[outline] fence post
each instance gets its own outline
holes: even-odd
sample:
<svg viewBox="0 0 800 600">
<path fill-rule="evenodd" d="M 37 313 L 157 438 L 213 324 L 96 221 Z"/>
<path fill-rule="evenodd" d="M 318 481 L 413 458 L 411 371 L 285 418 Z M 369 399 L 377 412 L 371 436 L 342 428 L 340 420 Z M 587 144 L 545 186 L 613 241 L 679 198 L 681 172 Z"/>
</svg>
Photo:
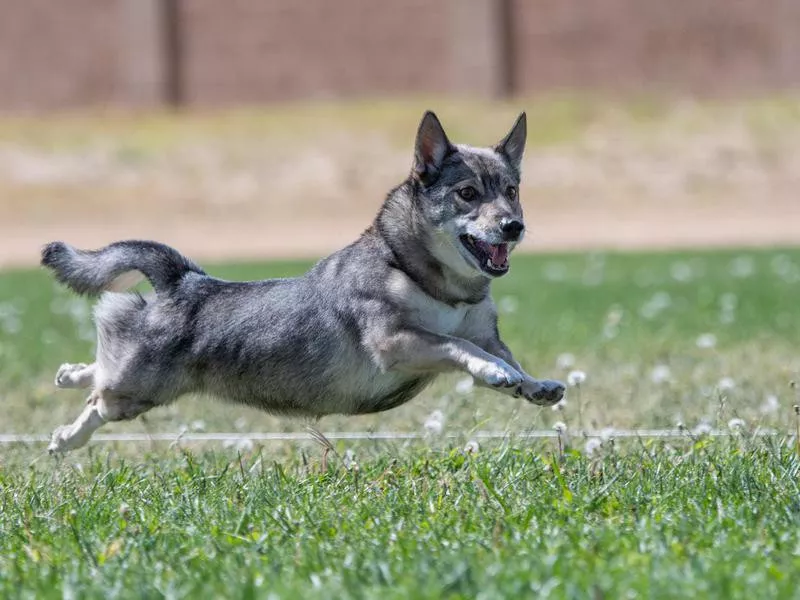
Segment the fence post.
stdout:
<svg viewBox="0 0 800 600">
<path fill-rule="evenodd" d="M 491 98 L 506 98 L 514 92 L 514 48 L 511 29 L 513 8 L 511 0 L 450 0 L 449 28 L 451 75 L 450 84 L 456 92 Z"/>
<path fill-rule="evenodd" d="M 119 95 L 121 104 L 136 107 L 153 107 L 179 104 L 181 100 L 180 75 L 180 47 L 178 35 L 178 21 L 177 0 L 117 0 L 120 4 L 120 36 Z"/>
</svg>

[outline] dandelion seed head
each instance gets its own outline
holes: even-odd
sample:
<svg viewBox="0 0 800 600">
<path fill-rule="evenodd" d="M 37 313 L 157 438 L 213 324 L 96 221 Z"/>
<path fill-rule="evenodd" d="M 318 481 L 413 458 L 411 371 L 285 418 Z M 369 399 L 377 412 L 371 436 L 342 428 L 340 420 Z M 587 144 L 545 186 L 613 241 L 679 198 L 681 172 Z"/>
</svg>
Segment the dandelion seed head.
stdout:
<svg viewBox="0 0 800 600">
<path fill-rule="evenodd" d="M 472 393 L 474 388 L 474 381 L 472 377 L 466 377 L 458 381 L 455 386 L 455 391 L 460 394 L 465 395 Z"/>
<path fill-rule="evenodd" d="M 697 436 L 701 436 L 709 434 L 712 430 L 712 426 L 706 421 L 702 421 L 692 430 L 693 434 Z"/>
<path fill-rule="evenodd" d="M 562 281 L 566 279 L 567 275 L 567 269 L 562 263 L 554 262 L 550 262 L 545 265 L 544 270 L 544 276 L 547 281 Z"/>
<path fill-rule="evenodd" d="M 567 426 L 564 422 L 558 421 L 553 424 L 553 429 L 560 434 L 564 434 L 567 430 Z"/>
<path fill-rule="evenodd" d="M 703 349 L 707 349 L 714 348 L 717 343 L 717 339 L 715 335 L 711 333 L 706 333 L 699 336 L 696 341 L 696 347 Z"/>
<path fill-rule="evenodd" d="M 676 262 L 671 265 L 670 270 L 671 277 L 676 281 L 681 282 L 688 282 L 692 280 L 694 276 L 694 273 L 691 265 L 684 262 Z"/>
<path fill-rule="evenodd" d="M 585 372 L 578 370 L 573 370 L 568 373 L 567 377 L 567 381 L 568 385 L 575 387 L 579 386 L 585 382 L 587 376 Z"/>
<path fill-rule="evenodd" d="M 247 438 L 243 438 L 238 440 L 236 444 L 236 450 L 243 452 L 247 452 L 252 451 L 254 447 L 254 443 L 251 439 Z"/>
<path fill-rule="evenodd" d="M 735 258 L 730 262 L 729 271 L 731 275 L 737 278 L 747 278 L 752 276 L 755 272 L 755 262 L 752 257 L 744 255 Z"/>
<path fill-rule="evenodd" d="M 732 378 L 728 377 L 723 377 L 718 381 L 717 386 L 718 391 L 730 391 L 736 388 L 736 382 Z"/>
<path fill-rule="evenodd" d="M 779 398 L 775 395 L 767 395 L 764 400 L 762 404 L 760 405 L 759 410 L 763 415 L 768 415 L 776 413 L 780 407 Z"/>
<path fill-rule="evenodd" d="M 651 381 L 655 384 L 662 384 L 671 381 L 671 371 L 669 366 L 661 364 L 662 365 L 656 365 L 652 370 L 650 375 Z"/>
<path fill-rule="evenodd" d="M 510 314 L 516 312 L 518 308 L 519 303 L 516 297 L 512 296 L 505 296 L 499 300 L 497 305 L 499 312 L 506 314 Z"/>
<path fill-rule="evenodd" d="M 480 448 L 478 442 L 475 440 L 471 440 L 466 443 L 463 450 L 467 454 L 477 454 Z"/>
<path fill-rule="evenodd" d="M 732 431 L 739 431 L 745 428 L 746 424 L 744 420 L 740 418 L 734 418 L 728 421 L 728 428 Z"/>
<path fill-rule="evenodd" d="M 554 411 L 562 411 L 566 408 L 567 402 L 566 398 L 562 398 L 560 401 L 553 405 L 552 405 L 551 409 Z"/>
<path fill-rule="evenodd" d="M 437 435 L 442 433 L 444 426 L 444 416 L 441 410 L 434 410 L 426 419 L 423 426 L 426 431 L 431 434 Z"/>
<path fill-rule="evenodd" d="M 586 440 L 584 448 L 585 454 L 588 456 L 592 456 L 598 451 L 602 448 L 602 441 L 597 438 L 590 438 Z"/>
<path fill-rule="evenodd" d="M 574 366 L 575 362 L 575 356 L 570 353 L 561 353 L 557 358 L 556 363 L 556 367 L 561 370 L 569 370 Z"/>
</svg>

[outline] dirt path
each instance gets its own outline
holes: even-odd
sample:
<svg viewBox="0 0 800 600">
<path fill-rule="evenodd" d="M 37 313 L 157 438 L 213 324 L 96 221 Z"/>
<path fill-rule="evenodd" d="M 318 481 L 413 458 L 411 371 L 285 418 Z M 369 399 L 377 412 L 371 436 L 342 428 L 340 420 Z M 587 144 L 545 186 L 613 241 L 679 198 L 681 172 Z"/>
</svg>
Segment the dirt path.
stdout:
<svg viewBox="0 0 800 600">
<path fill-rule="evenodd" d="M 36 124 L 0 139 L 0 267 L 35 265 L 41 244 L 58 238 L 89 249 L 123 238 L 159 239 L 200 260 L 318 257 L 346 245 L 368 226 L 386 192 L 403 177 L 410 165 L 409 134 L 399 141 L 388 134 L 397 119 L 384 119 L 365 137 L 355 124 L 326 130 L 327 118 L 302 139 L 257 132 L 258 117 L 219 123 L 208 116 L 155 122 L 148 134 L 147 122 L 78 122 L 79 144 L 74 143 L 75 127 L 70 121 Z M 612 110 L 577 130 L 569 140 L 529 148 L 523 168 L 523 199 L 529 233 L 522 247 L 527 251 L 800 245 L 800 120 L 790 115 L 777 119 L 775 110 L 732 106 L 724 110 L 679 105 L 645 126 Z M 466 139 L 489 136 L 473 123 L 493 111 L 473 111 L 460 122 Z M 419 114 L 402 109 L 406 122 L 401 131 L 411 131 Z M 531 131 L 548 127 L 547 115 L 530 123 Z M 42 138 L 48 143 L 35 146 L 26 140 Z M 492 121 L 491 132 L 502 127 Z M 103 127 L 115 127 L 113 135 Z"/>
<path fill-rule="evenodd" d="M 29 266 L 37 263 L 39 246 L 50 240 L 63 239 L 80 247 L 93 248 L 118 239 L 133 238 L 159 239 L 202 261 L 267 258 L 303 258 L 318 257 L 342 247 L 356 238 L 371 220 L 372 214 L 365 211 L 363 215 L 353 215 L 338 219 L 310 215 L 275 220 L 177 220 L 142 222 L 121 221 L 105 223 L 67 222 L 35 226 L 0 226 L 0 266 Z M 550 210 L 528 215 L 530 233 L 520 248 L 530 252 L 595 249 L 650 249 L 800 245 L 800 203 L 794 206 L 770 206 L 768 210 L 739 210 L 722 212 L 716 207 L 661 211 L 652 209 L 627 210 L 623 216 L 587 206 L 578 212 Z"/>
</svg>

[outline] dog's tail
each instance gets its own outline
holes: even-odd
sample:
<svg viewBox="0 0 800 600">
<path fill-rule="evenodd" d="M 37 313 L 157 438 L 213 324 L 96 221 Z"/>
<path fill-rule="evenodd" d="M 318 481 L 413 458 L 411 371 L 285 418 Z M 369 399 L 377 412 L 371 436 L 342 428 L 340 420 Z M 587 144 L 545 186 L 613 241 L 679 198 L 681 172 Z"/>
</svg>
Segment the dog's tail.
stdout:
<svg viewBox="0 0 800 600">
<path fill-rule="evenodd" d="M 114 243 L 95 251 L 79 250 L 62 242 L 58 241 L 47 244 L 42 251 L 41 264 L 51 269 L 57 280 L 80 294 L 97 295 L 104 291 L 125 291 L 146 277 L 158 294 L 171 292 L 188 272 L 206 275 L 202 269 L 171 247 L 160 243 L 148 241 L 123 241 Z"/>
</svg>

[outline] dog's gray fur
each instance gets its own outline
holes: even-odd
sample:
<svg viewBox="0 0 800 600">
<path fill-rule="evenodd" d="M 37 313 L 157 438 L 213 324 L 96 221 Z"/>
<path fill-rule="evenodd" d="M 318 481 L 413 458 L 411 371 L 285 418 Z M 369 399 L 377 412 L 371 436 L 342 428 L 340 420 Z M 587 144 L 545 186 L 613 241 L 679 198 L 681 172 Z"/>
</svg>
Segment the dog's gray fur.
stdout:
<svg viewBox="0 0 800 600">
<path fill-rule="evenodd" d="M 356 242 L 324 259 L 301 277 L 234 283 L 207 276 L 202 269 L 170 247 L 155 242 L 122 241 L 96 251 L 80 251 L 58 241 L 44 247 L 41 263 L 53 270 L 57 279 L 77 292 L 101 296 L 94 313 L 99 337 L 94 364 L 63 364 L 56 377 L 56 386 L 92 388 L 85 410 L 75 422 L 55 430 L 49 449 L 60 453 L 81 446 L 103 422 L 130 419 L 189 393 L 204 393 L 278 413 L 317 416 L 335 413 L 360 414 L 389 410 L 413 398 L 441 372 L 457 370 L 471 374 L 479 384 L 546 406 L 558 402 L 565 392 L 562 383 L 536 379 L 525 373 L 498 336 L 496 310 L 489 294 L 490 281 L 507 270 L 506 256 L 522 235 L 522 209 L 516 195 L 526 134 L 524 112 L 505 139 L 490 149 L 451 144 L 434 113 L 428 112 L 422 119 L 417 136 L 413 169 L 407 180 L 390 192 L 374 222 Z M 154 294 L 114 293 L 131 285 L 141 273 L 154 287 Z"/>
</svg>

